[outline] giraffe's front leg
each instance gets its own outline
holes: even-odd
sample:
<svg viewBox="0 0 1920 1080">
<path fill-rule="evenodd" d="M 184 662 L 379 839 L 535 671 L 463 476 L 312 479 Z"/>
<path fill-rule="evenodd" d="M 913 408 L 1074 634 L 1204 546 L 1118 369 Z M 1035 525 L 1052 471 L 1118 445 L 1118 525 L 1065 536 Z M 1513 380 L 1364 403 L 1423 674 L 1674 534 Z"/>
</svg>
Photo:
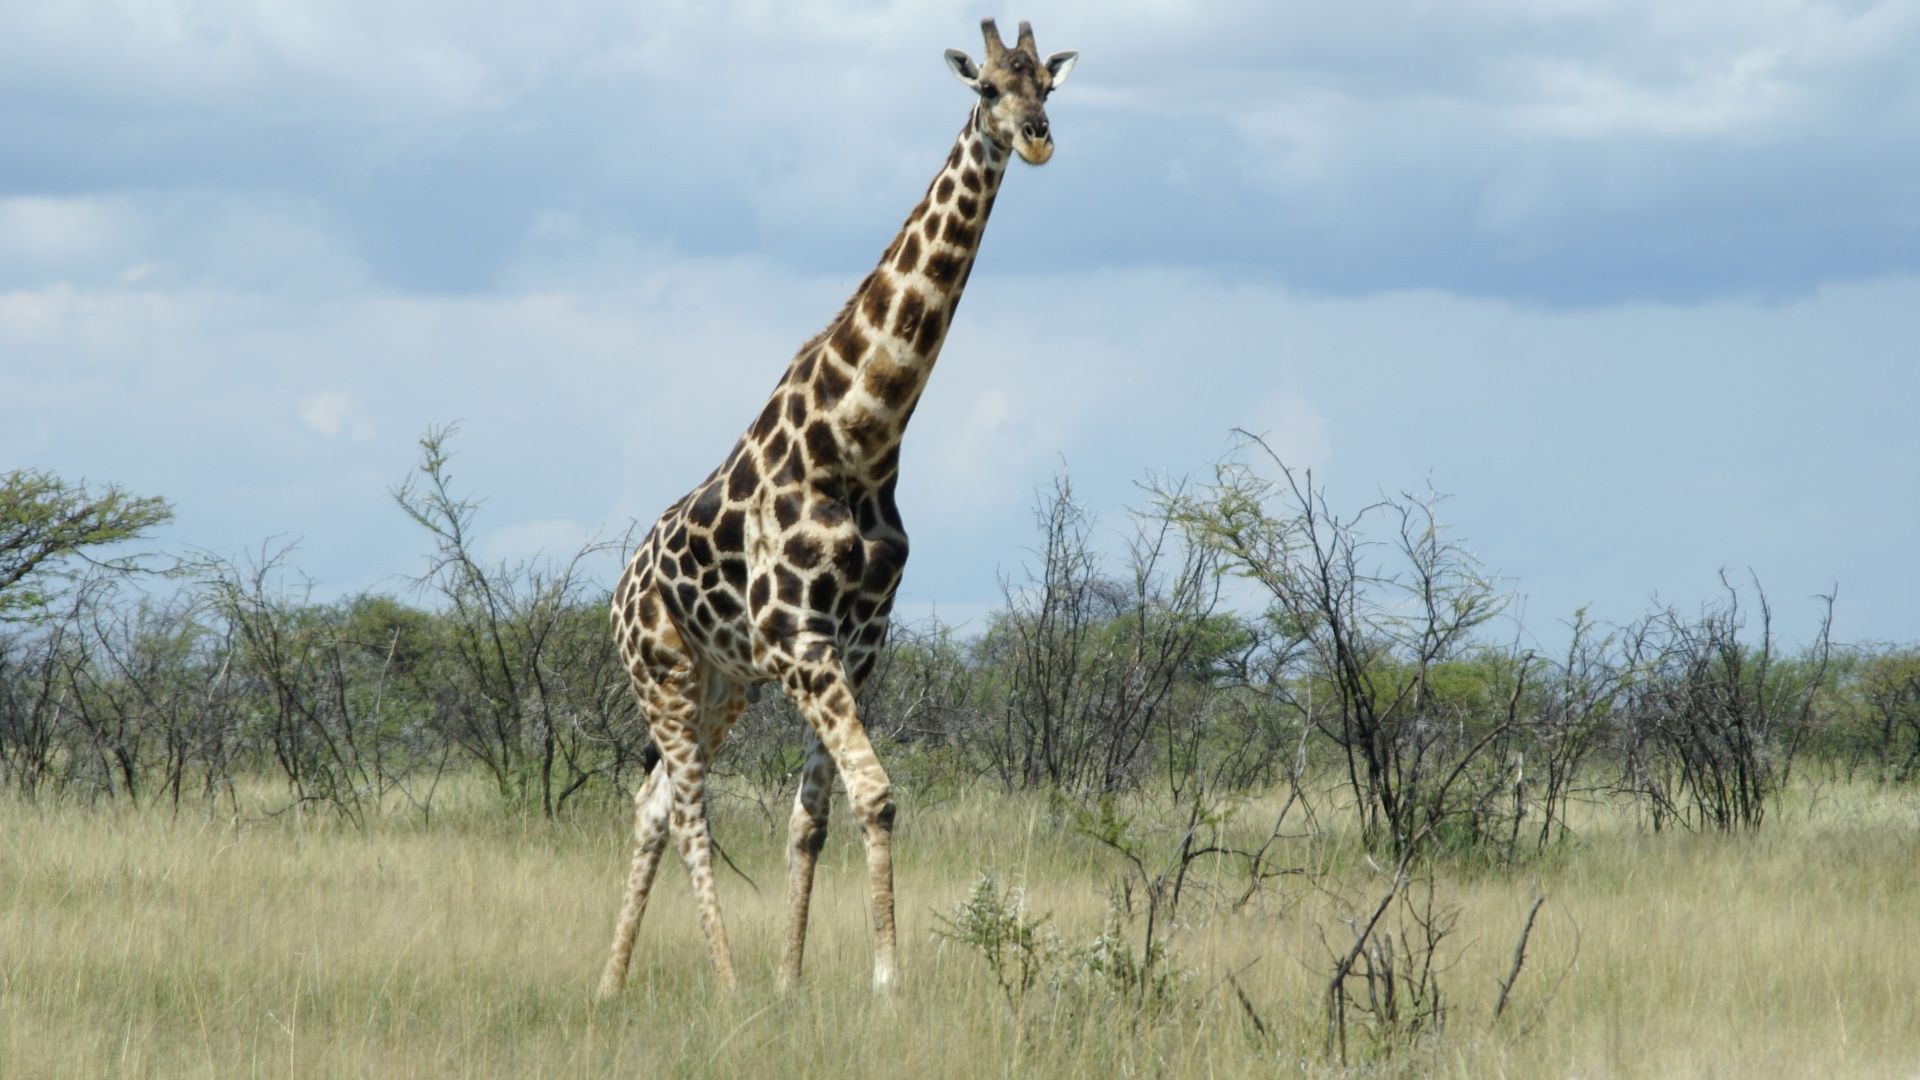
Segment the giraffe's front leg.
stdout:
<svg viewBox="0 0 1920 1080">
<path fill-rule="evenodd" d="M 806 737 L 806 754 L 801 771 L 800 783 L 790 821 L 790 839 L 788 853 L 788 920 L 779 981 L 783 989 L 791 988 L 800 978 L 808 924 L 810 900 L 817 857 L 826 837 L 834 762 L 818 738 L 810 729 Z"/>
<path fill-rule="evenodd" d="M 890 782 L 875 753 L 859 719 L 853 693 L 837 655 L 831 655 L 820 662 L 798 665 L 784 681 L 788 692 L 830 756 L 846 788 L 852 813 L 862 830 L 867 855 L 874 938 L 873 984 L 876 989 L 888 989 L 898 980 L 891 840 L 896 813 Z"/>
</svg>

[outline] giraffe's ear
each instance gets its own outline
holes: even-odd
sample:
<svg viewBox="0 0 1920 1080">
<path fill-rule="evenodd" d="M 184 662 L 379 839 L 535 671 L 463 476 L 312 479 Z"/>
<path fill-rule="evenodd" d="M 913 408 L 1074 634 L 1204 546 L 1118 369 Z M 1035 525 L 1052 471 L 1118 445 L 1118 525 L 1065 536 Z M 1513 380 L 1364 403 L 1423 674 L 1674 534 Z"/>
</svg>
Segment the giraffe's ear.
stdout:
<svg viewBox="0 0 1920 1080">
<path fill-rule="evenodd" d="M 1077 62 L 1077 51 L 1063 51 L 1052 55 L 1046 60 L 1045 65 L 1052 78 L 1051 87 L 1056 88 L 1066 81 L 1068 75 Z"/>
<path fill-rule="evenodd" d="M 957 79 L 971 89 L 978 91 L 979 71 L 973 60 L 963 51 L 955 49 L 945 50 L 945 61 Z"/>
</svg>

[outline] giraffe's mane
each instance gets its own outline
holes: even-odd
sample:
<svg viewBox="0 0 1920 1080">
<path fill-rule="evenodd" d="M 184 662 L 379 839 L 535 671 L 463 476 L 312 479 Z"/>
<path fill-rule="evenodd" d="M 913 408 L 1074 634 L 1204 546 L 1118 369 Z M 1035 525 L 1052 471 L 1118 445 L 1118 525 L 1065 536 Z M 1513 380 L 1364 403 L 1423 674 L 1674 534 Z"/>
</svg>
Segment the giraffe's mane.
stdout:
<svg viewBox="0 0 1920 1080">
<path fill-rule="evenodd" d="M 790 367 L 795 364 L 820 347 L 831 335 L 852 313 L 864 289 L 864 285 L 858 289 L 844 302 L 842 307 L 835 317 L 828 322 L 826 326 L 804 342 L 796 351 L 790 363 Z"/>
</svg>

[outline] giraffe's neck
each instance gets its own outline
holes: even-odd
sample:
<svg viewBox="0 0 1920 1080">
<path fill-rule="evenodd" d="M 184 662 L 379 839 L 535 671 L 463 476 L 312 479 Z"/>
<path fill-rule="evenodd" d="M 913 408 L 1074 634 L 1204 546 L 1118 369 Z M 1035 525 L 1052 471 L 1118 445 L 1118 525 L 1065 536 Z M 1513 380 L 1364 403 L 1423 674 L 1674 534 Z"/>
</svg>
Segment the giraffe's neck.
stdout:
<svg viewBox="0 0 1920 1080">
<path fill-rule="evenodd" d="M 935 362 L 968 279 L 978 246 L 1008 162 L 1008 153 L 979 130 L 977 105 L 938 173 L 873 272 L 862 283 L 834 323 L 798 354 L 783 384 L 792 399 L 804 389 L 807 410 L 830 425 L 841 448 L 841 468 L 861 479 L 883 484 L 896 470 L 899 442 Z"/>
</svg>

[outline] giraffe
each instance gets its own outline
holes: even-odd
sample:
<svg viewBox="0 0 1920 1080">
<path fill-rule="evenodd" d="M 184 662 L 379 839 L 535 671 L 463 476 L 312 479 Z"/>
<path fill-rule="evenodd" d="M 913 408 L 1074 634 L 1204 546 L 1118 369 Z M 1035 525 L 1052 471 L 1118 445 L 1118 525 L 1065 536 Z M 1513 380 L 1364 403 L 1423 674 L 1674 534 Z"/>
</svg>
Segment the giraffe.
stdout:
<svg viewBox="0 0 1920 1080">
<path fill-rule="evenodd" d="M 942 166 L 878 263 L 826 329 L 800 347 L 768 401 L 722 465 L 663 513 L 627 564 L 612 597 L 612 629 L 650 731 L 646 778 L 636 795 L 633 861 L 600 991 L 612 995 L 625 981 L 637 930 L 668 838 L 688 869 L 715 978 L 726 989 L 736 982 L 714 884 L 704 796 L 705 776 L 732 723 L 765 683 L 777 684 L 806 721 L 806 753 L 788 829 L 788 916 L 778 982 L 785 989 L 800 977 L 815 864 L 825 836 L 833 778 L 840 777 L 866 847 L 873 928 L 873 986 L 884 990 L 897 980 L 891 837 L 897 814 L 892 789 L 858 717 L 855 698 L 875 662 L 908 552 L 908 539 L 894 499 L 902 437 L 943 344 L 1010 158 L 1043 165 L 1054 152 L 1044 102 L 1077 62 L 1071 50 L 1041 59 L 1026 21 L 1010 48 L 990 18 L 981 22 L 986 55 L 979 65 L 961 50 L 946 50 L 946 65 L 978 97 Z"/>
</svg>

